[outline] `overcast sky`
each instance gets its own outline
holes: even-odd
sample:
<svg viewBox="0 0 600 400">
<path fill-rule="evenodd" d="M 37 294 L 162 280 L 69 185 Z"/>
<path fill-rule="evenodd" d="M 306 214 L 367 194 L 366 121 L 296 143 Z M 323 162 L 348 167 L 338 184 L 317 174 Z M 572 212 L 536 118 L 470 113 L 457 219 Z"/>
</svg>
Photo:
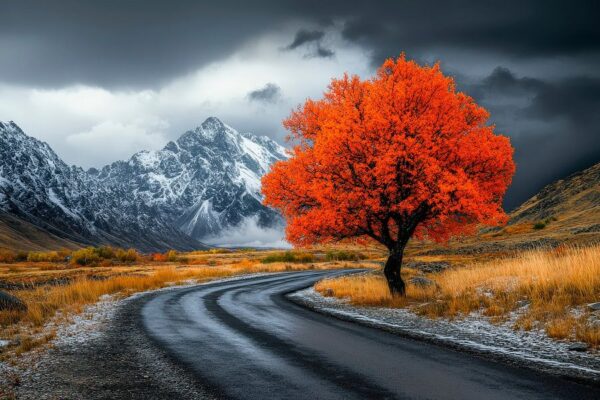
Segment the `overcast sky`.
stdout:
<svg viewBox="0 0 600 400">
<path fill-rule="evenodd" d="M 267 135 L 283 143 L 285 134 L 280 120 L 307 97 L 319 98 L 331 78 L 347 72 L 368 78 L 386 57 L 396 57 L 402 52 L 424 64 L 440 61 L 444 72 L 455 77 L 460 87 L 489 109 L 498 132 L 511 136 L 516 151 L 517 173 L 506 200 L 507 209 L 517 205 L 547 183 L 600 160 L 600 30 L 597 23 L 600 7 L 594 1 L 501 1 L 492 5 L 483 1 L 267 1 L 157 1 L 2 1 L 0 5 L 0 121 L 15 120 L 28 134 L 48 142 L 66 162 L 86 167 L 99 167 L 143 149 L 156 149 L 213 115 L 237 129 Z"/>
</svg>

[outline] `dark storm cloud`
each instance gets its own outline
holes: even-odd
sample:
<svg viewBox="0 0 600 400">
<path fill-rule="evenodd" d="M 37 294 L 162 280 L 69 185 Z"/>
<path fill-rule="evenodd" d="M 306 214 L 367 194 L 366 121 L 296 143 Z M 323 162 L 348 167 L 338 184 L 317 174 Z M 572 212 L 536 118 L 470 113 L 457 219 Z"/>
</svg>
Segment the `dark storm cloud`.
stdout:
<svg viewBox="0 0 600 400">
<path fill-rule="evenodd" d="M 505 95 L 514 96 L 525 95 L 533 93 L 541 89 L 545 85 L 540 80 L 526 77 L 520 78 L 516 77 L 515 74 L 505 67 L 497 67 L 488 77 L 484 78 L 480 84 L 474 86 L 469 94 L 476 97 L 482 97 L 486 95 L 491 97 L 500 95 L 507 96 Z"/>
<path fill-rule="evenodd" d="M 542 85 L 538 89 L 537 94 L 531 106 L 526 110 L 531 116 L 546 119 L 551 119 L 561 117 L 567 118 L 572 122 L 578 124 L 589 124 L 592 120 L 596 120 L 600 115 L 600 78 L 581 76 L 577 76 Z M 587 129 L 594 129 L 593 125 Z M 581 134 L 581 132 L 576 132 L 573 134 Z"/>
<path fill-rule="evenodd" d="M 130 87 L 137 88 L 156 87 L 174 78 L 196 70 L 206 64 L 224 58 L 260 34 L 270 31 L 288 16 L 288 10 L 274 3 L 268 9 L 260 4 L 248 8 L 246 2 L 226 0 L 216 2 L 176 1 L 59 0 L 55 1 L 9 0 L 0 3 L 0 79 L 5 82 L 50 87 L 60 87 L 71 84 L 81 83 L 111 88 Z"/>
<path fill-rule="evenodd" d="M 509 190 L 506 203 L 507 208 L 512 208 L 549 182 L 584 168 L 600 160 L 600 81 L 598 77 L 576 76 L 554 80 L 544 80 L 518 76 L 505 67 L 498 67 L 487 77 L 477 84 L 463 85 L 463 89 L 472 95 L 491 112 L 491 118 L 497 127 L 497 131 L 511 136 L 518 168 L 513 184 Z"/>
<path fill-rule="evenodd" d="M 398 2 L 386 3 L 386 7 L 365 7 L 360 14 L 346 22 L 342 33 L 347 40 L 369 46 L 373 51 L 373 62 L 377 65 L 384 59 L 404 51 L 413 57 L 418 57 L 435 49 L 466 49 L 518 58 L 525 58 L 564 55 L 574 55 L 596 52 L 600 49 L 600 30 L 597 26 L 596 19 L 600 12 L 600 2 L 582 1 L 575 4 L 553 1 L 524 1 L 485 2 L 467 1 L 425 2 Z"/>
<path fill-rule="evenodd" d="M 295 49 L 305 44 L 314 42 L 318 42 L 322 39 L 325 34 L 323 31 L 310 31 L 302 29 L 297 32 L 295 36 L 293 41 L 285 49 L 291 50 Z"/>
<path fill-rule="evenodd" d="M 333 20 L 345 21 L 343 35 L 350 42 L 362 45 L 372 52 L 375 65 L 387 57 L 406 51 L 409 57 L 420 59 L 428 55 L 436 56 L 436 49 L 463 49 L 519 58 L 586 54 L 600 49 L 600 33 L 596 19 L 600 12 L 600 3 L 588 1 L 567 4 L 550 1 L 514 0 L 494 3 L 477 1 L 442 1 L 438 2 L 333 0 L 326 2 L 311 0 L 256 0 L 251 5 L 241 0 L 222 0 L 218 2 L 178 1 L 57 0 L 52 2 L 39 0 L 5 0 L 0 6 L 0 79 L 8 82 L 59 87 L 74 83 L 84 83 L 112 87 L 140 87 L 155 86 L 226 56 L 263 33 L 276 31 L 289 22 L 301 20 L 314 26 L 330 27 Z M 322 40 L 324 29 L 303 29 L 290 39 L 290 48 L 296 48 L 304 44 Z M 313 52 L 315 56 L 330 57 L 334 50 L 320 46 Z"/>
<path fill-rule="evenodd" d="M 281 88 L 277 85 L 273 83 L 267 83 L 263 88 L 259 89 L 249 92 L 247 96 L 250 101 L 256 101 L 270 103 L 274 103 L 278 101 L 281 97 Z"/>
<path fill-rule="evenodd" d="M 316 53 L 315 51 L 314 56 L 322 58 L 330 58 L 334 56 L 335 54 L 335 52 L 329 49 L 323 47 L 319 45 L 318 47 L 317 45 Z"/>
<path fill-rule="evenodd" d="M 55 1 L 7 0 L 0 4 L 0 81 L 36 87 L 61 87 L 71 84 L 82 83 L 110 88 L 155 88 L 172 79 L 224 58 L 266 33 L 281 33 L 288 24 L 305 27 L 285 40 L 290 50 L 305 52 L 307 58 L 331 59 L 340 43 L 323 43 L 331 30 L 340 29 L 344 42 L 368 50 L 371 66 L 377 66 L 386 58 L 405 52 L 409 58 L 428 63 L 440 59 L 444 72 L 455 74 L 459 86 L 487 107 L 499 131 L 511 136 L 516 152 L 518 169 L 506 203 L 509 207 L 518 204 L 546 183 L 590 163 L 600 160 L 600 146 L 598 88 L 600 53 L 600 1 L 563 2 L 542 0 L 508 0 L 500 2 L 468 1 L 333 0 L 325 2 L 314 0 L 257 0 L 250 3 L 240 0 L 221 0 L 217 2 L 181 1 L 99 1 L 59 0 Z"/>
<path fill-rule="evenodd" d="M 285 47 L 285 50 L 294 50 L 302 46 L 305 46 L 309 47 L 309 51 L 305 56 L 308 58 L 331 58 L 336 54 L 333 50 L 323 47 L 322 40 L 325 35 L 325 32 L 316 30 L 312 31 L 301 29 L 296 34 L 293 40 L 289 45 Z"/>
</svg>

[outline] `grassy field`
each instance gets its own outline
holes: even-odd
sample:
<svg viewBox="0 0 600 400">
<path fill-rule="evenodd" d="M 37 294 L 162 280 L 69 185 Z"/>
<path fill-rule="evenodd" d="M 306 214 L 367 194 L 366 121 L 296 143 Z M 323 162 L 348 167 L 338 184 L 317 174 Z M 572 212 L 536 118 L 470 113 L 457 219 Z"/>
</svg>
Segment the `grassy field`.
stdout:
<svg viewBox="0 0 600 400">
<path fill-rule="evenodd" d="M 387 284 L 379 271 L 375 273 L 324 280 L 316 284 L 315 289 L 324 295 L 348 299 L 352 304 L 364 306 L 406 307 L 418 314 L 433 318 L 459 318 L 473 312 L 480 312 L 494 322 L 504 322 L 513 312 L 518 315 L 514 324 L 514 329 L 543 329 L 551 337 L 558 339 L 576 340 L 588 343 L 592 347 L 600 347 L 600 316 L 588 309 L 587 304 L 600 301 L 600 246 L 577 248 L 562 246 L 552 250 L 542 250 L 523 252 L 515 256 L 485 261 L 474 262 L 463 267 L 450 268 L 439 273 L 424 274 L 435 283 L 428 286 L 408 285 L 406 298 L 395 298 L 389 295 Z M 419 275 L 418 271 L 406 269 L 404 274 L 406 279 Z"/>
<path fill-rule="evenodd" d="M 14 261 L 25 256 L 4 253 L 5 258 L 13 261 L 0 263 L 0 288 L 24 301 L 27 306 L 27 311 L 0 311 L 0 339 L 10 340 L 13 344 L 0 353 L 0 357 L 5 358 L 27 352 L 51 340 L 56 333 L 46 328 L 49 322 L 68 322 L 70 317 L 83 311 L 87 305 L 95 303 L 104 295 L 127 296 L 134 293 L 184 283 L 199 282 L 245 274 L 278 272 L 313 269 L 328 269 L 362 267 L 379 267 L 379 263 L 367 260 L 379 257 L 380 253 L 363 249 L 364 252 L 315 249 L 310 251 L 255 251 L 249 250 L 231 251 L 218 249 L 181 254 L 172 252 L 144 256 L 125 251 L 121 252 L 104 248 L 79 250 L 75 252 L 52 252 L 40 253 L 30 252 L 26 257 L 31 261 Z M 43 261 L 57 258 L 63 261 Z M 80 265 L 77 260 L 83 261 L 86 265 Z"/>
</svg>

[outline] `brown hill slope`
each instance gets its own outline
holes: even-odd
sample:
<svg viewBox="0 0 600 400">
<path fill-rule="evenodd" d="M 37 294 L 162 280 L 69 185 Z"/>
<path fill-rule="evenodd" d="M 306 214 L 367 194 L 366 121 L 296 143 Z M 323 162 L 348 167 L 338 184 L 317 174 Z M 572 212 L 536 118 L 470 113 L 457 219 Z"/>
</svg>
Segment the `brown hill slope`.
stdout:
<svg viewBox="0 0 600 400">
<path fill-rule="evenodd" d="M 511 213 L 510 225 L 528 222 L 538 223 L 538 227 L 545 225 L 543 229 L 547 228 L 554 231 L 561 231 L 565 234 L 573 234 L 600 233 L 600 162 L 592 167 L 546 186 L 538 194 L 531 198 Z"/>
<path fill-rule="evenodd" d="M 486 241 L 497 241 L 509 248 L 521 248 L 542 246 L 549 247 L 555 247 L 562 244 L 571 245 L 587 245 L 600 242 L 600 162 L 591 167 L 545 186 L 543 189 L 509 214 L 510 218 L 507 226 L 501 229 L 495 229 L 484 231 L 480 236 L 480 240 Z"/>
<path fill-rule="evenodd" d="M 81 245 L 71 241 L 61 238 L 15 216 L 5 213 L 0 213 L 0 248 L 4 248 L 22 251 L 34 251 L 55 250 L 63 248 L 73 249 L 81 247 Z"/>
<path fill-rule="evenodd" d="M 447 246 L 417 241 L 411 242 L 410 253 L 416 255 L 443 256 L 444 259 L 453 254 L 461 257 L 474 258 L 502 255 L 540 247 L 554 248 L 561 245 L 587 245 L 600 243 L 600 162 L 589 168 L 548 185 L 538 193 L 509 214 L 510 220 L 506 227 L 498 228 L 483 228 L 478 235 L 452 240 Z"/>
</svg>

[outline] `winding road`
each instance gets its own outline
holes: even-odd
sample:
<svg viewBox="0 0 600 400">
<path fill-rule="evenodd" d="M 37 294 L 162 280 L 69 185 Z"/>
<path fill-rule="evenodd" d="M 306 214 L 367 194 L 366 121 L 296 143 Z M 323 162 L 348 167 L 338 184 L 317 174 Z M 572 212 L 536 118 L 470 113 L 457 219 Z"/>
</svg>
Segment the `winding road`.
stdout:
<svg viewBox="0 0 600 400">
<path fill-rule="evenodd" d="M 306 309 L 288 300 L 285 294 L 308 286 L 325 276 L 343 273 L 339 271 L 309 271 L 262 276 L 241 280 L 227 281 L 168 291 L 151 297 L 141 308 L 143 327 L 154 343 L 219 397 L 241 399 L 538 399 L 600 399 L 600 389 L 514 366 L 510 366 L 423 342 L 408 339 L 389 333 L 332 318 Z"/>
</svg>

